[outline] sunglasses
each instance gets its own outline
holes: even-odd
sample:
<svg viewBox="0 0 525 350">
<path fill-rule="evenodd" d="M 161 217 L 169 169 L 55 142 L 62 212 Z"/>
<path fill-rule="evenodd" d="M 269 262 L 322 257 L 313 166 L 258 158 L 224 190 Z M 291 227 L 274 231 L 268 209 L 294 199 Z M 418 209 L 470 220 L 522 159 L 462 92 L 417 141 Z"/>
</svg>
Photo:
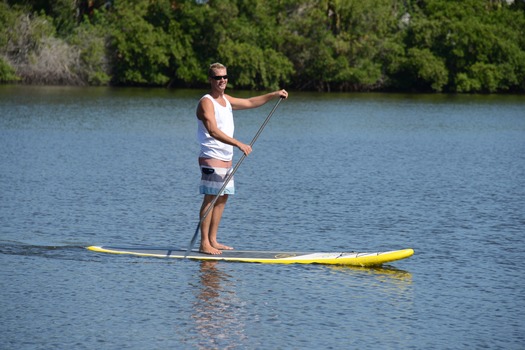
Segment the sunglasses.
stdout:
<svg viewBox="0 0 525 350">
<path fill-rule="evenodd" d="M 228 79 L 228 75 L 224 75 L 222 76 L 212 76 L 211 78 L 218 81 L 219 80 L 223 79 L 227 80 Z"/>
</svg>

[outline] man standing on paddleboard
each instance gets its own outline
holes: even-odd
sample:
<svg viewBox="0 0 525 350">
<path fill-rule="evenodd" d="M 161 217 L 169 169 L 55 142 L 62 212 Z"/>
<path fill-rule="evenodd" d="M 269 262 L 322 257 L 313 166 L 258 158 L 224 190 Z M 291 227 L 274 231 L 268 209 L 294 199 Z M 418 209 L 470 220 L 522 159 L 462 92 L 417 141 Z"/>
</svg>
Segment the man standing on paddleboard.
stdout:
<svg viewBox="0 0 525 350">
<path fill-rule="evenodd" d="M 200 146 L 199 163 L 201 170 L 200 192 L 204 197 L 200 212 L 200 217 L 202 221 L 200 226 L 201 234 L 200 252 L 214 255 L 221 254 L 221 250 L 231 250 L 231 247 L 218 243 L 217 236 L 219 226 L 226 203 L 230 194 L 234 194 L 234 183 L 233 177 L 217 199 L 210 213 L 202 220 L 208 208 L 219 194 L 219 192 L 232 169 L 233 147 L 239 148 L 246 156 L 252 152 L 252 147 L 239 141 L 233 137 L 234 133 L 234 123 L 232 110 L 239 110 L 259 107 L 276 98 L 287 98 L 288 94 L 284 89 L 250 98 L 236 98 L 225 94 L 228 81 L 227 68 L 218 62 L 209 66 L 208 77 L 211 87 L 211 91 L 200 99 L 196 112 L 198 120 L 198 128 L 197 135 Z"/>
</svg>

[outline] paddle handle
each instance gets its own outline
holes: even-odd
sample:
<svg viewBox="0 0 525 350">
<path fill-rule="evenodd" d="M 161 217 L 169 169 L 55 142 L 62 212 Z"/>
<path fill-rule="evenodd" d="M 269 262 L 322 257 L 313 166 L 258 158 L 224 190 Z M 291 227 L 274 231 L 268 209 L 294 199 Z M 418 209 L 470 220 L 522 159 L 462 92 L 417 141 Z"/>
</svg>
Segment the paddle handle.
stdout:
<svg viewBox="0 0 525 350">
<path fill-rule="evenodd" d="M 244 153 L 233 169 L 227 177 L 218 193 L 214 198 L 204 213 L 199 221 L 194 234 L 186 251 L 184 258 L 186 258 L 192 249 L 195 243 L 202 223 L 209 213 L 210 213 L 221 194 L 225 189 L 231 179 L 246 157 L 248 157 Z M 273 108 L 263 123 L 250 143 L 250 146 L 253 146 L 256 141 L 271 118 L 280 103 L 284 98 L 280 97 L 278 101 Z"/>
</svg>

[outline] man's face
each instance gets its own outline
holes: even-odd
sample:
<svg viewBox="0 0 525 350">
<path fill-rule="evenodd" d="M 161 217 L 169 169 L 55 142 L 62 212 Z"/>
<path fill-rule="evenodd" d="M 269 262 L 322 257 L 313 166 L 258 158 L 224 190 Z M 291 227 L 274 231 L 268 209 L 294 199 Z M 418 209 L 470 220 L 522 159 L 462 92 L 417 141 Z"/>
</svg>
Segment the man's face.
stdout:
<svg viewBox="0 0 525 350">
<path fill-rule="evenodd" d="M 213 76 L 209 78 L 212 88 L 216 88 L 221 90 L 225 90 L 227 85 L 228 80 L 227 75 L 227 70 L 225 69 L 215 69 L 213 70 L 214 74 Z"/>
</svg>

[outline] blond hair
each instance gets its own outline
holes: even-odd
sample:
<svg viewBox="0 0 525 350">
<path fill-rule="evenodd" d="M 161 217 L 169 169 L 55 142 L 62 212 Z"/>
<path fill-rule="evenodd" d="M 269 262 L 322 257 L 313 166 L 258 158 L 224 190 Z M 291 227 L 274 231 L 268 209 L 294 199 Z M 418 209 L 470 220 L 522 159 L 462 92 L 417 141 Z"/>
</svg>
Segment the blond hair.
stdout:
<svg viewBox="0 0 525 350">
<path fill-rule="evenodd" d="M 216 63 L 211 64 L 208 71 L 208 76 L 210 77 L 214 76 L 215 72 L 213 71 L 216 69 L 227 69 L 227 67 L 220 63 L 216 62 Z"/>
</svg>

